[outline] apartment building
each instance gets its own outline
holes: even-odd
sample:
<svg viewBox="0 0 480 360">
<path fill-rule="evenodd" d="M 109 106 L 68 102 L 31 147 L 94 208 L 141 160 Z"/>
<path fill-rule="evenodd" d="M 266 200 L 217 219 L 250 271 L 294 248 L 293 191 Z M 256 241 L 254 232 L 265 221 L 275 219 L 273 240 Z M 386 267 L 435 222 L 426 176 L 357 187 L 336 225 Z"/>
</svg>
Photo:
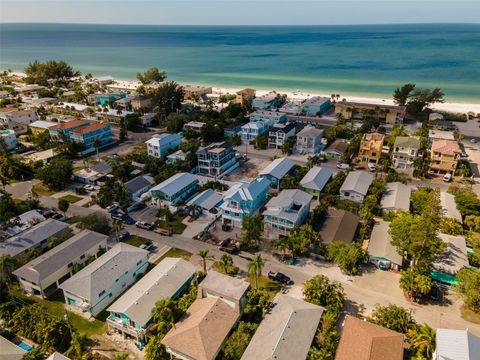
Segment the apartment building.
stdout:
<svg viewBox="0 0 480 360">
<path fill-rule="evenodd" d="M 449 173 L 452 174 L 454 173 L 457 167 L 458 161 L 460 158 L 461 151 L 457 141 L 451 140 L 434 139 L 431 146 L 430 153 L 430 167 L 431 171 L 441 174 Z"/>
<path fill-rule="evenodd" d="M 239 166 L 238 162 L 239 160 L 233 147 L 230 143 L 224 142 L 220 143 L 214 143 L 202 148 L 197 151 L 198 164 L 197 169 L 197 173 L 204 176 L 216 178 L 221 177 Z"/>
</svg>

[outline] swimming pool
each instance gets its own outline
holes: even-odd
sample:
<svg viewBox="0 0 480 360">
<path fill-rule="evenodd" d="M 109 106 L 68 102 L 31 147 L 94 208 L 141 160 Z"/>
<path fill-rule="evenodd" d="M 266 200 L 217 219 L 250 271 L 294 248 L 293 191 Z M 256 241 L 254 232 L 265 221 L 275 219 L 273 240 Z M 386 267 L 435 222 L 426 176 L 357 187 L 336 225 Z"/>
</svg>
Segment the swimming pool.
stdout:
<svg viewBox="0 0 480 360">
<path fill-rule="evenodd" d="M 21 348 L 28 352 L 31 352 L 33 350 L 31 346 L 22 341 L 17 341 L 15 344 Z"/>
</svg>

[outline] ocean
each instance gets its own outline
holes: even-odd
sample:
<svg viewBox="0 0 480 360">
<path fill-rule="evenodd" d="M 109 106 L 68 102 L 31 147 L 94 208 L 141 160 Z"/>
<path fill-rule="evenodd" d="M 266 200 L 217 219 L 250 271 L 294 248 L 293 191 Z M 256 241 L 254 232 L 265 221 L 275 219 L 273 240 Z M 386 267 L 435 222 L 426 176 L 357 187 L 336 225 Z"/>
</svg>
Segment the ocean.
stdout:
<svg viewBox="0 0 480 360">
<path fill-rule="evenodd" d="M 273 89 L 298 90 L 330 94 L 390 97 L 395 88 L 409 81 L 426 88 L 440 87 L 445 91 L 447 100 L 480 103 L 480 24 L 447 24 L 332 26 L 182 26 L 47 24 L 0 24 L 0 68 L 22 71 L 30 60 L 64 59 L 83 74 L 90 73 L 99 76 L 108 75 L 127 80 L 134 79 L 137 72 L 153 66 L 166 70 L 169 79 L 184 83 L 207 84 L 226 87 L 252 87 L 260 89 Z"/>
</svg>

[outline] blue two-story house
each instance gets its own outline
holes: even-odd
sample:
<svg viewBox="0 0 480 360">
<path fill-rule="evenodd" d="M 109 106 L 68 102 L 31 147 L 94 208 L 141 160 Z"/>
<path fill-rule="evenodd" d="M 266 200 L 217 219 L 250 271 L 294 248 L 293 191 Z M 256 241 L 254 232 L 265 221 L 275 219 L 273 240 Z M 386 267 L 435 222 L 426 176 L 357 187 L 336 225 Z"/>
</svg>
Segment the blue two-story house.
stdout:
<svg viewBox="0 0 480 360">
<path fill-rule="evenodd" d="M 270 182 L 266 177 L 259 177 L 248 183 L 238 183 L 232 186 L 224 195 L 224 202 L 221 206 L 222 214 L 222 224 L 229 225 L 235 227 L 241 227 L 243 217 L 255 215 L 266 202 L 267 196 L 269 190 Z"/>
<path fill-rule="evenodd" d="M 199 181 L 197 177 L 189 173 L 178 173 L 149 190 L 153 200 L 157 202 L 158 205 L 174 206 L 180 202 L 188 200 L 197 192 Z"/>
</svg>

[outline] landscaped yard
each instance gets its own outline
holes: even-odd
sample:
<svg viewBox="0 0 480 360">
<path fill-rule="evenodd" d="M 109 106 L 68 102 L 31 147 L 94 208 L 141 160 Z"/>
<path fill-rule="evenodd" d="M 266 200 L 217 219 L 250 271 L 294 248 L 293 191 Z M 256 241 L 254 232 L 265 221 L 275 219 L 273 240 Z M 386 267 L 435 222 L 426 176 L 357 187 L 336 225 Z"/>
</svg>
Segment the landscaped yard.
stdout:
<svg viewBox="0 0 480 360">
<path fill-rule="evenodd" d="M 258 288 L 266 290 L 269 294 L 271 299 L 273 299 L 277 293 L 281 290 L 282 286 L 280 283 L 273 281 L 272 282 L 269 278 L 262 275 L 258 279 Z M 253 275 L 249 275 L 248 280 L 251 285 L 252 288 L 256 287 L 255 286 L 255 281 Z"/>
<path fill-rule="evenodd" d="M 157 220 L 155 224 L 157 227 L 165 229 L 170 228 L 171 228 L 174 234 L 182 234 L 186 227 L 186 225 L 182 223 L 182 222 L 185 217 L 186 216 L 179 215 L 177 214 L 172 217 L 171 221 L 166 222 L 165 220 Z"/>
<path fill-rule="evenodd" d="M 70 194 L 63 196 L 59 199 L 65 200 L 72 204 L 77 202 L 83 199 L 82 198 L 71 194 Z"/>
<path fill-rule="evenodd" d="M 190 252 L 180 249 L 176 248 L 172 248 L 169 250 L 163 255 L 155 262 L 157 264 L 165 258 L 168 257 L 180 257 L 188 261 L 192 255 Z"/>
<path fill-rule="evenodd" d="M 132 236 L 125 241 L 128 244 L 138 247 L 146 243 L 151 241 L 149 239 L 134 235 L 135 236 Z"/>
<path fill-rule="evenodd" d="M 480 324 L 480 314 L 476 313 L 473 311 L 469 309 L 464 305 L 461 308 L 461 314 L 462 318 L 473 323 Z"/>
<path fill-rule="evenodd" d="M 71 225 L 72 225 L 78 222 L 80 218 L 81 217 L 75 216 L 71 216 L 73 217 L 68 218 L 65 222 Z"/>
<path fill-rule="evenodd" d="M 32 191 L 33 191 L 37 193 L 38 195 L 42 195 L 49 196 L 55 193 L 55 192 L 48 188 L 46 185 L 41 182 L 34 185 L 33 184 Z"/>
</svg>

